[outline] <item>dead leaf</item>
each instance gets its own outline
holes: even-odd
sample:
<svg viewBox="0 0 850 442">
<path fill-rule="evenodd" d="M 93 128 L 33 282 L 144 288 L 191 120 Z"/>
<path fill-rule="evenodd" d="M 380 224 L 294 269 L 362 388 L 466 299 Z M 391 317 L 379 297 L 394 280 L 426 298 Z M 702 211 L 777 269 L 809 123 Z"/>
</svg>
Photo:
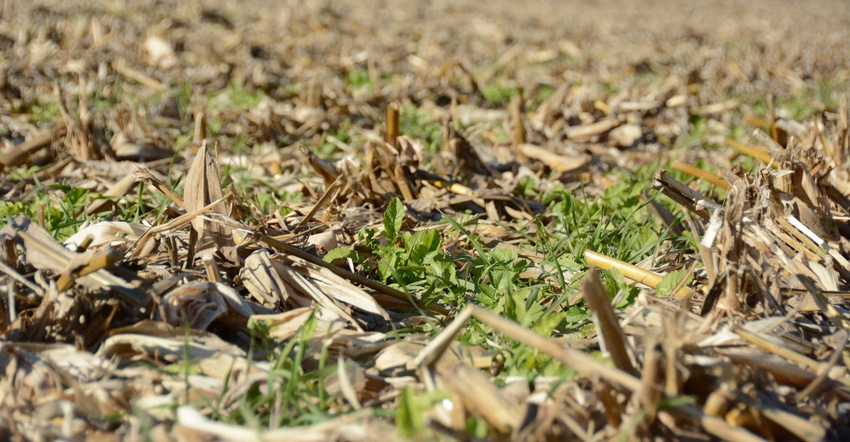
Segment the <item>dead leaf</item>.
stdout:
<svg viewBox="0 0 850 442">
<path fill-rule="evenodd" d="M 205 141 L 198 152 L 187 174 L 184 196 L 184 201 L 187 212 L 193 212 L 213 203 L 209 211 L 226 216 L 228 212 L 222 199 L 221 180 L 214 153 L 208 151 Z M 192 221 L 193 228 L 198 232 L 199 238 L 203 238 L 205 234 L 211 237 L 219 251 L 231 262 L 239 262 L 232 236 L 231 228 L 222 223 L 214 222 L 202 217 L 195 217 Z"/>
</svg>

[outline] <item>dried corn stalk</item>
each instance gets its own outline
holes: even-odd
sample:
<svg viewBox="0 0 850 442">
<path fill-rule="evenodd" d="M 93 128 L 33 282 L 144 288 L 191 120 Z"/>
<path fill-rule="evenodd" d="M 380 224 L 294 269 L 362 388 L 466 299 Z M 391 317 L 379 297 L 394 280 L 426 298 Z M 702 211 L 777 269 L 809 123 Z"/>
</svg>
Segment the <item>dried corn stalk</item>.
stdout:
<svg viewBox="0 0 850 442">
<path fill-rule="evenodd" d="M 220 172 L 214 154 L 208 150 L 206 142 L 203 142 L 188 172 L 185 185 L 184 199 L 186 210 L 190 212 L 195 211 L 211 204 L 210 212 L 226 216 L 227 212 L 222 195 Z M 231 228 L 223 223 L 214 222 L 204 217 L 197 217 L 192 220 L 192 228 L 198 232 L 199 239 L 203 239 L 205 234 L 212 239 L 218 250 L 231 262 L 238 262 L 235 245 L 233 240 Z"/>
</svg>

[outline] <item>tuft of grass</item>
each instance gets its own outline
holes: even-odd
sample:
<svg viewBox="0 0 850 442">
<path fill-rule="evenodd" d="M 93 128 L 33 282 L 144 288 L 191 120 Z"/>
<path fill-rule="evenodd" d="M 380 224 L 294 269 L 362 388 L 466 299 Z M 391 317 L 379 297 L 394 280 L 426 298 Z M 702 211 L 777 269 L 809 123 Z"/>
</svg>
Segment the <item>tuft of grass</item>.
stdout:
<svg viewBox="0 0 850 442">
<path fill-rule="evenodd" d="M 316 353 L 314 341 L 319 340 L 323 342 L 326 337 L 315 337 L 318 322 L 314 312 L 303 325 L 296 337 L 291 339 L 284 348 L 267 348 L 271 365 L 267 384 L 270 388 L 261 391 L 258 387 L 254 387 L 244 396 L 232 412 L 219 416 L 222 421 L 248 426 L 257 430 L 281 426 L 295 426 L 308 425 L 327 420 L 338 414 L 331 411 L 332 406 L 340 399 L 328 395 L 324 390 L 323 379 L 337 370 L 337 366 L 328 364 L 328 348 L 326 343 L 322 344 L 320 350 Z M 253 342 L 268 342 L 268 331 L 261 321 L 251 321 L 249 326 L 253 336 Z M 220 405 L 212 409 L 221 410 Z"/>
<path fill-rule="evenodd" d="M 501 78 L 489 83 L 481 85 L 481 92 L 487 102 L 498 107 L 503 107 L 508 105 L 513 97 L 519 95 L 519 88 L 515 83 L 502 78 Z"/>
<path fill-rule="evenodd" d="M 353 93 L 362 93 L 371 91 L 374 87 L 371 80 L 368 69 L 360 67 L 350 69 L 345 72 L 345 76 L 346 84 Z"/>
<path fill-rule="evenodd" d="M 412 105 L 406 105 L 401 107 L 400 130 L 402 134 L 422 142 L 426 152 L 432 154 L 439 151 L 443 146 L 444 142 L 443 131 L 443 123 L 440 121 L 435 121 L 431 115 L 425 111 L 419 109 Z"/>
<path fill-rule="evenodd" d="M 38 186 L 39 191 L 25 195 L 17 202 L 0 201 L 0 225 L 5 225 L 8 217 L 13 217 L 22 215 L 34 220 L 43 220 L 45 229 L 58 240 L 62 241 L 74 234 L 85 220 L 85 215 L 81 216 L 79 207 L 83 207 L 89 195 L 88 191 L 84 189 L 70 186 L 58 184 L 44 187 Z"/>
<path fill-rule="evenodd" d="M 548 99 L 553 96 L 557 89 L 550 85 L 544 84 L 537 88 L 533 96 L 529 100 L 527 107 L 527 109 L 533 111 L 537 110 L 542 103 Z"/>
<path fill-rule="evenodd" d="M 247 90 L 243 85 L 233 82 L 232 81 L 224 91 L 210 95 L 207 101 L 207 107 L 211 110 L 225 110 L 229 109 L 240 110 L 249 109 L 257 106 L 264 101 L 268 100 L 267 95 L 260 89 Z"/>
<path fill-rule="evenodd" d="M 61 118 L 58 105 L 54 102 L 50 101 L 38 101 L 20 110 L 24 113 L 28 114 L 30 122 L 37 125 L 44 125 L 42 124 L 53 122 Z"/>
</svg>

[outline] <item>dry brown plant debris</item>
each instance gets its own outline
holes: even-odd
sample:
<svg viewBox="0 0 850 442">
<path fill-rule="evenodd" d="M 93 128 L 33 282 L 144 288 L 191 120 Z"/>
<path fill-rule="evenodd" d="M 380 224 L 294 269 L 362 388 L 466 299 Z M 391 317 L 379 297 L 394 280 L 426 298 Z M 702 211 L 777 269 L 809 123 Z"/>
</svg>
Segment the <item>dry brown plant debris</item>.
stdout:
<svg viewBox="0 0 850 442">
<path fill-rule="evenodd" d="M 393 440 L 411 437 L 475 440 L 840 440 L 850 435 L 849 337 L 850 221 L 850 109 L 846 88 L 850 78 L 850 10 L 844 2 L 639 2 L 610 1 L 576 5 L 546 0 L 522 7 L 512 2 L 310 2 L 230 1 L 26 2 L 4 1 L 0 17 L 0 191 L 8 219 L 0 231 L 0 417 L 0 440 Z M 515 277 L 552 290 L 538 305 L 553 311 L 587 307 L 588 324 L 571 332 L 542 337 L 533 324 L 521 325 L 480 306 L 472 294 L 445 300 L 378 279 L 379 247 L 406 244 L 389 231 L 370 249 L 357 232 L 383 230 L 382 216 L 395 197 L 404 202 L 398 228 L 409 235 L 435 228 L 453 272 L 471 272 L 467 258 L 505 249 L 527 265 Z M 667 242 L 628 263 L 590 247 L 564 261 L 584 265 L 579 271 L 550 256 L 542 239 L 559 228 L 547 191 L 599 198 L 629 175 L 661 161 L 673 169 L 656 171 L 653 186 L 673 203 L 647 202 L 664 226 L 694 238 L 692 249 Z M 559 377 L 529 371 L 507 377 L 504 352 L 515 342 L 562 365 Z M 617 308 L 594 266 L 629 279 L 641 286 L 638 296 Z M 328 261 L 321 258 L 342 246 L 358 254 Z M 464 220 L 462 225 L 430 224 L 444 215 Z M 472 327 L 482 334 L 478 343 L 460 338 Z M 51 225 L 58 205 L 68 226 Z M 61 207 L 79 189 L 90 197 Z"/>
</svg>

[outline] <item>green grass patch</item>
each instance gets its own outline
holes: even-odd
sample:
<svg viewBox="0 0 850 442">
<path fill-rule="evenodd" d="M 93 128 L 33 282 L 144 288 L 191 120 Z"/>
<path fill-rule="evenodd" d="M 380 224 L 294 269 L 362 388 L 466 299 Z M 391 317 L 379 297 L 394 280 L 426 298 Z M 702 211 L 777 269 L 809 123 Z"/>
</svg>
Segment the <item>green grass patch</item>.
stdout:
<svg viewBox="0 0 850 442">
<path fill-rule="evenodd" d="M 51 185 L 23 196 L 19 201 L 14 202 L 0 201 L 0 225 L 6 224 L 8 217 L 25 216 L 33 220 L 43 219 L 45 229 L 60 241 L 68 238 L 76 232 L 85 219 L 79 212 L 83 208 L 88 196 L 88 190 L 64 185 Z"/>
<path fill-rule="evenodd" d="M 499 107 L 503 107 L 508 105 L 513 97 L 519 95 L 519 88 L 516 83 L 502 78 L 499 78 L 486 84 L 480 85 L 482 95 L 489 104 Z"/>
<path fill-rule="evenodd" d="M 261 89 L 246 89 L 243 85 L 236 83 L 230 83 L 224 91 L 210 95 L 207 100 L 207 109 L 214 110 L 239 109 L 243 110 L 258 106 L 262 102 L 269 99 Z"/>
<path fill-rule="evenodd" d="M 406 105 L 401 107 L 399 127 L 401 134 L 402 134 L 422 142 L 426 152 L 432 154 L 439 151 L 443 147 L 444 143 L 443 131 L 444 129 L 442 121 L 435 121 L 429 112 L 419 109 L 412 105 Z"/>
<path fill-rule="evenodd" d="M 370 92 L 374 89 L 375 86 L 371 79 L 368 69 L 360 67 L 350 69 L 345 72 L 345 85 L 351 90 L 354 95 Z"/>
</svg>

